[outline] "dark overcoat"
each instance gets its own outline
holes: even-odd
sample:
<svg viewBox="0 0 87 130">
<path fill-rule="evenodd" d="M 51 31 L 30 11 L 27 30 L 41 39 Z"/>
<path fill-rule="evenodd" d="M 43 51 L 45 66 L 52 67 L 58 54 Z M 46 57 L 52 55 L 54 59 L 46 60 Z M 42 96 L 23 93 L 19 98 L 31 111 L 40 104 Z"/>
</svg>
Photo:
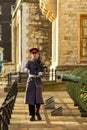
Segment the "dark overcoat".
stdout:
<svg viewBox="0 0 87 130">
<path fill-rule="evenodd" d="M 29 78 L 29 76 L 27 82 L 26 86 L 25 97 L 25 102 L 24 100 L 25 104 L 35 105 L 33 104 L 37 104 L 40 103 L 38 104 L 43 104 L 42 90 L 42 86 L 41 77 L 36 77 L 38 78 L 32 77 Z M 38 72 L 43 71 L 43 65 L 42 64 L 38 65 L 40 64 L 36 65 L 36 61 L 30 60 L 29 60 L 24 67 L 25 68 L 26 68 L 30 70 L 30 74 L 33 75 L 38 75 Z"/>
</svg>

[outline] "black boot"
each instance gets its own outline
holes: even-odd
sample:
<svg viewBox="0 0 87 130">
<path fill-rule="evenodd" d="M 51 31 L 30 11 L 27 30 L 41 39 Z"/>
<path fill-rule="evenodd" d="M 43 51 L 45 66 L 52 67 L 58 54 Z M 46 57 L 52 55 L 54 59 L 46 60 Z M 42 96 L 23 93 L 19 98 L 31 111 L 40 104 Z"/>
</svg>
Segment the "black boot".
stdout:
<svg viewBox="0 0 87 130">
<path fill-rule="evenodd" d="M 40 113 L 38 112 L 36 112 L 37 120 L 41 120 L 42 119 Z"/>
<path fill-rule="evenodd" d="M 30 119 L 30 121 L 35 121 L 35 106 L 34 105 L 30 105 L 29 103 L 29 112 L 31 116 Z"/>
<path fill-rule="evenodd" d="M 35 116 L 31 116 L 30 119 L 30 121 L 35 121 Z"/>
</svg>

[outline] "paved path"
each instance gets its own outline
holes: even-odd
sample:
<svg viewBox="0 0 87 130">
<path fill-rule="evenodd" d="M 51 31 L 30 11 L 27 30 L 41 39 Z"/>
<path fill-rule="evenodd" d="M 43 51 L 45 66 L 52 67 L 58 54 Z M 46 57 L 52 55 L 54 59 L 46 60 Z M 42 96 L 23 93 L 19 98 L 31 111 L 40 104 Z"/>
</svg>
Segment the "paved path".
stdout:
<svg viewBox="0 0 87 130">
<path fill-rule="evenodd" d="M 9 130 L 86 130 L 87 128 L 87 117 L 80 117 L 80 113 L 77 107 L 74 107 L 72 99 L 71 99 L 66 91 L 59 91 L 55 92 L 43 92 L 44 101 L 45 100 L 49 98 L 49 97 L 54 96 L 55 105 L 55 109 L 56 108 L 61 105 L 63 109 L 62 110 L 62 116 L 51 116 L 51 111 L 52 113 L 53 109 L 44 109 L 44 105 L 43 104 L 41 108 L 41 112 L 42 120 L 40 121 L 34 121 L 32 122 L 29 120 L 28 109 L 27 105 L 24 104 L 24 93 L 18 93 L 18 94 L 14 108 L 11 120 L 10 121 Z"/>
</svg>

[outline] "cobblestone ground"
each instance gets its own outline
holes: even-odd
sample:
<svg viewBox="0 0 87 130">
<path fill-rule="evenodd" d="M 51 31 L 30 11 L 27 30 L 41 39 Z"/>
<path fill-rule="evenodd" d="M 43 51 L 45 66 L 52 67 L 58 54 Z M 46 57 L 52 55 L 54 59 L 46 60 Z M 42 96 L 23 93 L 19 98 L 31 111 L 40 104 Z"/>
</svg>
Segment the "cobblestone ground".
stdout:
<svg viewBox="0 0 87 130">
<path fill-rule="evenodd" d="M 87 130 L 87 117 L 81 117 L 79 112 L 78 107 L 74 107 L 72 99 L 71 99 L 66 91 L 59 91 L 55 92 L 43 92 L 44 100 L 48 99 L 49 97 L 54 96 L 55 108 L 59 107 L 57 106 L 62 106 L 62 115 L 58 116 L 52 116 L 51 113 L 54 109 L 45 109 L 43 104 L 40 112 L 41 113 L 42 119 L 41 121 L 36 121 L 38 120 L 31 122 L 29 119 L 28 109 L 27 105 L 24 104 L 24 93 L 18 93 L 18 94 L 14 108 L 11 120 L 10 121 L 9 130 Z"/>
</svg>

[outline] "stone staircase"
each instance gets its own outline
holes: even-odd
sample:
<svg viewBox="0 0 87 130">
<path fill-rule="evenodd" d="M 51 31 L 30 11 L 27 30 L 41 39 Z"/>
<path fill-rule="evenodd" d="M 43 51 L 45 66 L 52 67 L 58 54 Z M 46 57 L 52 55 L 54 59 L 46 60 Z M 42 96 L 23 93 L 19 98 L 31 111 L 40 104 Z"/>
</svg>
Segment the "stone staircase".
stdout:
<svg viewBox="0 0 87 130">
<path fill-rule="evenodd" d="M 53 109 L 45 109 L 43 104 L 41 107 L 41 111 L 40 111 L 42 118 L 42 120 L 40 121 L 33 121 L 33 122 L 29 120 L 28 109 L 27 105 L 25 104 L 24 103 L 24 92 L 20 92 L 18 93 L 14 108 L 10 122 L 9 129 L 10 130 L 86 130 L 87 128 L 87 118 L 85 117 L 80 117 L 80 113 L 78 109 L 78 107 L 74 107 L 72 99 L 71 99 L 66 91 L 43 91 L 43 93 L 44 101 L 50 97 L 50 96 L 54 96 L 55 106 L 56 109 L 58 106 L 62 106 L 62 115 L 58 116 L 51 116 L 51 111 L 53 111 Z"/>
</svg>

